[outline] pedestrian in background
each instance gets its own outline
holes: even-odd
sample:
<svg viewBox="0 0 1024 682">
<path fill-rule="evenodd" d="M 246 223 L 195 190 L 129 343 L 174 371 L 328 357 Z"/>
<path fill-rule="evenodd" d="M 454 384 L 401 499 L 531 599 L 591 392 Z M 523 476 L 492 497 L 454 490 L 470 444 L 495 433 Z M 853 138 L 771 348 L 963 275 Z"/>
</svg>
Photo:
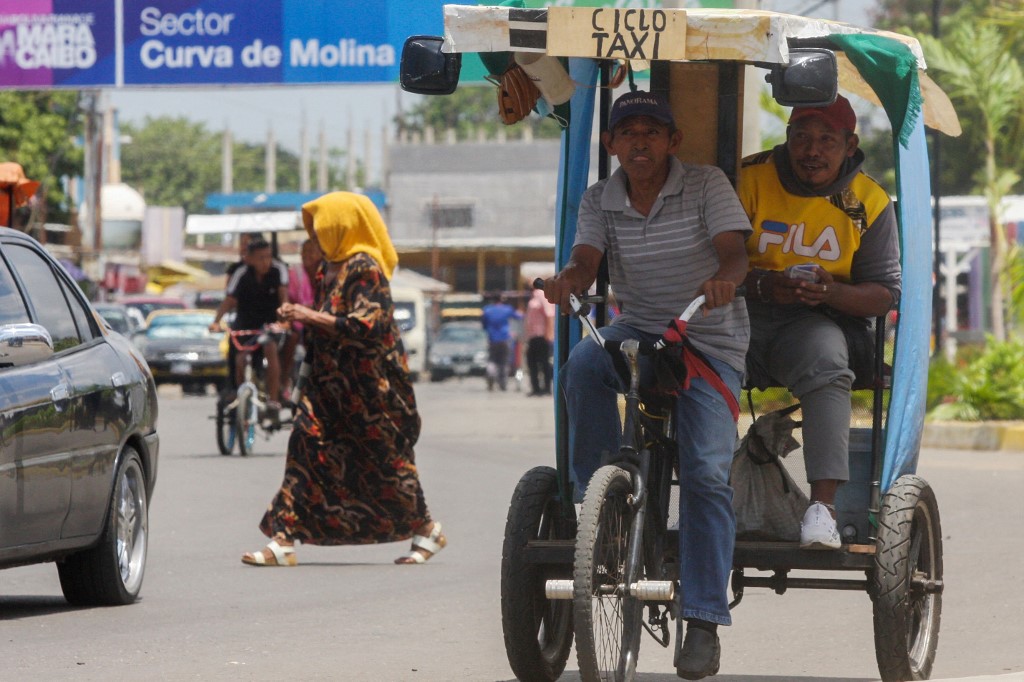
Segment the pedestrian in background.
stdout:
<svg viewBox="0 0 1024 682">
<path fill-rule="evenodd" d="M 552 364 L 552 354 L 554 335 L 555 306 L 546 299 L 542 290 L 534 289 L 527 306 L 524 322 L 524 330 L 526 338 L 526 357 L 531 386 L 530 396 L 550 395 L 553 371 Z"/>
<path fill-rule="evenodd" d="M 297 303 L 307 307 L 312 307 L 315 301 L 315 292 L 316 276 L 323 258 L 323 254 L 316 239 L 308 238 L 302 243 L 300 252 L 301 262 L 291 267 L 289 273 L 288 296 L 290 303 Z M 295 368 L 295 355 L 297 348 L 303 337 L 303 326 L 301 322 L 293 322 L 281 353 L 283 370 L 282 381 L 284 385 L 283 394 L 290 397 L 292 392 Z"/>
<path fill-rule="evenodd" d="M 522 314 L 508 304 L 504 295 L 500 294 L 492 298 L 492 302 L 483 308 L 482 319 L 482 324 L 488 335 L 489 360 L 487 370 L 487 378 L 488 390 L 493 390 L 495 382 L 501 391 L 507 390 L 507 381 L 509 373 L 510 361 L 514 343 L 510 329 L 510 319 L 522 319 Z"/>
<path fill-rule="evenodd" d="M 379 211 L 366 196 L 334 191 L 304 205 L 301 212 L 307 232 L 320 243 L 325 261 L 320 270 L 316 302 L 312 308 L 294 303 L 283 304 L 278 312 L 282 321 L 301 322 L 306 327 L 311 373 L 303 387 L 287 451 L 284 481 L 259 525 L 271 541 L 264 550 L 243 555 L 242 562 L 258 566 L 295 566 L 295 542 L 319 545 L 337 545 L 383 543 L 412 538 L 412 548 L 395 563 L 424 563 L 448 544 L 439 523 L 432 519 L 427 509 L 414 458 L 421 422 L 393 311 L 389 280 L 398 261 Z"/>
</svg>

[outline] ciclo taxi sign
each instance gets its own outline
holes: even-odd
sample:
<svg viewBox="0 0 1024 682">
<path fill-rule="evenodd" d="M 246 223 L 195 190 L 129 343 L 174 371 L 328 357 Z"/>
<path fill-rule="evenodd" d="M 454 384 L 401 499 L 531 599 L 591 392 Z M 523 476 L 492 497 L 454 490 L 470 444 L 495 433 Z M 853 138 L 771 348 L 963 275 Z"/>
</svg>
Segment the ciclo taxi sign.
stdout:
<svg viewBox="0 0 1024 682">
<path fill-rule="evenodd" d="M 547 30 L 547 54 L 554 56 L 638 60 L 660 60 L 686 59 L 686 10 L 596 7 L 590 8 L 550 7 L 548 11 Z"/>
</svg>

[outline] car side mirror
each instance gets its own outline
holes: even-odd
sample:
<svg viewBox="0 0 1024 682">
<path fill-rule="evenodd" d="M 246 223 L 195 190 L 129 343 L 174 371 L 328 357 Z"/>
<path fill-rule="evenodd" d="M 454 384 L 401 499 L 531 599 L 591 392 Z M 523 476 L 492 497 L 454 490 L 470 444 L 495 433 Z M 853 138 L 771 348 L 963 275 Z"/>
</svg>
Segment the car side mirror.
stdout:
<svg viewBox="0 0 1024 682">
<path fill-rule="evenodd" d="M 789 52 L 790 61 L 787 65 L 775 64 L 770 66 L 770 72 L 764 79 L 772 86 L 772 97 L 781 105 L 786 106 L 821 107 L 830 105 L 834 102 L 838 93 L 838 66 L 834 51 L 822 48 L 791 48 Z"/>
<path fill-rule="evenodd" d="M 40 325 L 27 323 L 19 323 L 0 326 L 0 368 L 7 367 L 19 367 L 43 361 L 51 357 L 54 352 L 52 338 L 46 329 Z"/>
<path fill-rule="evenodd" d="M 418 35 L 407 38 L 403 47 L 400 65 L 400 85 L 403 90 L 414 94 L 437 95 L 451 94 L 457 88 L 461 67 L 461 53 L 442 53 L 442 48 L 444 41 L 443 37 Z"/>
</svg>

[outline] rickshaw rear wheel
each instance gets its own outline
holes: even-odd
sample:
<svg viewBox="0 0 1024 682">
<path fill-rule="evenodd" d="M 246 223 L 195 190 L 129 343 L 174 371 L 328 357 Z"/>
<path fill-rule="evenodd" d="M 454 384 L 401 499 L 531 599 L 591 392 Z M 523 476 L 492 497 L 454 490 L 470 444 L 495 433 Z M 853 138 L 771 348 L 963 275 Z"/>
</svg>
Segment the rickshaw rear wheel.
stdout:
<svg viewBox="0 0 1024 682">
<path fill-rule="evenodd" d="M 876 558 L 872 579 L 875 649 L 881 678 L 886 682 L 929 679 L 936 652 L 940 622 L 943 572 L 941 527 L 935 495 L 927 482 L 920 477 L 907 475 L 899 478 L 883 498 L 879 522 Z"/>
<path fill-rule="evenodd" d="M 568 504 L 570 516 L 566 516 L 558 497 L 557 473 L 552 467 L 540 466 L 526 472 L 516 486 L 508 513 L 502 553 L 501 576 L 501 600 L 502 622 L 506 651 L 511 668 L 518 679 L 527 682 L 554 682 L 564 670 L 573 641 L 572 602 L 567 600 L 548 600 L 545 595 L 545 581 L 549 577 L 541 564 L 524 562 L 524 549 L 530 540 L 564 540 L 574 538 L 576 529 L 575 508 Z"/>
<path fill-rule="evenodd" d="M 617 682 L 630 682 L 635 676 L 642 628 L 643 602 L 624 593 L 626 578 L 624 572 L 629 550 L 629 535 L 633 514 L 629 500 L 633 491 L 630 474 L 622 468 L 609 465 L 598 469 L 589 482 L 580 514 L 574 563 L 574 619 L 576 626 L 576 649 L 581 678 L 586 682 L 613 679 Z"/>
</svg>

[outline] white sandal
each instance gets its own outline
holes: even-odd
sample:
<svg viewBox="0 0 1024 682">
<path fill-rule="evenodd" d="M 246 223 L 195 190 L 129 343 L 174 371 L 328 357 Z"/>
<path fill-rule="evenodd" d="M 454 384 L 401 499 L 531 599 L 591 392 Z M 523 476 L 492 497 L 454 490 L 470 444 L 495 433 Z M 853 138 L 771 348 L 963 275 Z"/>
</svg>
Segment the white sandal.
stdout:
<svg viewBox="0 0 1024 682">
<path fill-rule="evenodd" d="M 442 531 L 441 524 L 435 521 L 430 532 L 429 536 L 417 535 L 412 536 L 412 545 L 410 551 L 395 560 L 395 564 L 423 564 L 442 550 L 447 544 L 447 540 Z"/>
<path fill-rule="evenodd" d="M 272 554 L 272 559 L 268 560 L 263 550 L 253 553 L 247 553 L 243 555 L 242 562 L 249 565 L 260 566 L 297 566 L 298 564 L 294 546 L 287 546 L 279 544 L 276 540 L 271 540 L 266 547 Z"/>
</svg>

